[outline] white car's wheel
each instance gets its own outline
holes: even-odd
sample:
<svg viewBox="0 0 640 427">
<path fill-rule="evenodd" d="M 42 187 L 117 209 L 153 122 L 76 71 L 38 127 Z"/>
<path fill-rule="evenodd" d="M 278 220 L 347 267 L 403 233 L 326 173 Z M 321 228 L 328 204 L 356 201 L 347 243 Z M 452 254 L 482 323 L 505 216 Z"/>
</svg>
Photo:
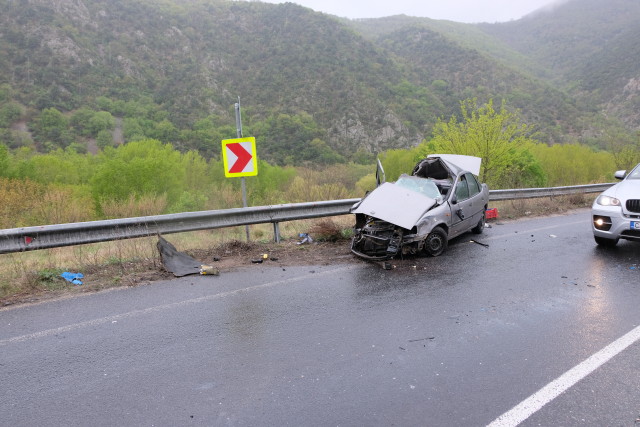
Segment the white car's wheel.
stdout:
<svg viewBox="0 0 640 427">
<path fill-rule="evenodd" d="M 597 244 L 601 246 L 608 247 L 613 247 L 617 245 L 618 241 L 618 239 L 611 239 L 595 236 L 594 237 L 594 238 Z"/>
</svg>

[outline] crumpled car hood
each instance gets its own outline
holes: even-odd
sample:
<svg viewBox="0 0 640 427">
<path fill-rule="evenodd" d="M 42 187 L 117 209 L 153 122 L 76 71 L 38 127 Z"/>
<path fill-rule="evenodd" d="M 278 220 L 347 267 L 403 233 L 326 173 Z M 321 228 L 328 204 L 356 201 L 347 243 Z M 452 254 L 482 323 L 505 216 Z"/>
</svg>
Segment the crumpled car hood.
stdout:
<svg viewBox="0 0 640 427">
<path fill-rule="evenodd" d="M 386 182 L 378 187 L 366 196 L 355 209 L 351 213 L 359 213 L 371 216 L 388 222 L 406 229 L 411 229 L 426 212 L 436 204 L 436 200 L 424 195 L 401 187 L 389 182 Z"/>
</svg>

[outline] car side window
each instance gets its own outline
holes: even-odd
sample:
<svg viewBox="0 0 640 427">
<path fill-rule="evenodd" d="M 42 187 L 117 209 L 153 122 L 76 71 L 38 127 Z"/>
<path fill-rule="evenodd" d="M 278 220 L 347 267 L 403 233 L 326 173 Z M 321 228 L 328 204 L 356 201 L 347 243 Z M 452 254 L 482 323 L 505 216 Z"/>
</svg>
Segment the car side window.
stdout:
<svg viewBox="0 0 640 427">
<path fill-rule="evenodd" d="M 468 185 L 469 191 L 469 197 L 472 197 L 481 192 L 480 187 L 478 182 L 474 176 L 470 173 L 466 173 L 468 174 L 465 174 Z"/>
<path fill-rule="evenodd" d="M 467 181 L 464 175 L 462 175 L 459 180 L 457 184 L 456 183 L 455 193 L 457 200 L 460 201 L 465 200 L 469 198 L 469 188 L 467 182 Z"/>
</svg>

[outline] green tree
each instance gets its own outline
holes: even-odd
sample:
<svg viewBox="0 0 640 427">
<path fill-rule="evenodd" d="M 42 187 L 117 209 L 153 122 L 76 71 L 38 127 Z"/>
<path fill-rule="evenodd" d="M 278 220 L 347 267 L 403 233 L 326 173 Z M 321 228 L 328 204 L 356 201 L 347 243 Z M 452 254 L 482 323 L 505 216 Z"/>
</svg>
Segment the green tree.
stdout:
<svg viewBox="0 0 640 427">
<path fill-rule="evenodd" d="M 102 131 L 112 131 L 115 127 L 115 120 L 111 113 L 105 111 L 101 111 L 95 113 L 89 120 L 88 125 L 88 129 L 91 136 L 96 136 Z"/>
<path fill-rule="evenodd" d="M 171 144 L 163 144 L 158 140 L 146 139 L 121 145 L 116 148 L 107 148 L 99 156 L 99 163 L 91 180 L 92 194 L 100 210 L 100 203 L 105 200 L 116 201 L 124 201 L 132 195 L 137 196 L 149 195 L 158 196 L 166 195 L 168 206 L 174 205 L 178 201 L 185 190 L 185 171 L 181 158 L 181 154 L 173 148 Z"/>
<path fill-rule="evenodd" d="M 421 145 L 421 146 L 409 150 L 397 149 L 393 149 L 382 153 L 379 157 L 384 169 L 386 181 L 396 181 L 401 174 L 411 174 L 413 168 L 419 159 L 426 157 L 423 153 L 426 148 Z"/>
<path fill-rule="evenodd" d="M 89 128 L 89 122 L 96 112 L 86 107 L 84 107 L 77 110 L 71 115 L 70 122 L 71 125 L 74 129 L 77 134 L 83 136 L 91 136 L 91 131 Z"/>
<path fill-rule="evenodd" d="M 480 179 L 493 188 L 507 188 L 525 184 L 542 184 L 545 179 L 541 168 L 536 163 L 536 159 L 526 152 L 537 142 L 530 137 L 531 130 L 528 125 L 521 123 L 517 114 L 508 111 L 504 100 L 499 111 L 495 111 L 492 100 L 482 106 L 478 106 L 476 99 L 468 99 L 461 102 L 461 123 L 453 115 L 447 123 L 439 119 L 434 128 L 433 137 L 422 154 L 443 153 L 476 156 L 482 159 Z"/>
<path fill-rule="evenodd" d="M 100 96 L 96 98 L 96 104 L 100 110 L 104 111 L 108 111 L 113 113 L 114 103 L 110 98 L 104 96 Z"/>
<path fill-rule="evenodd" d="M 96 137 L 96 142 L 99 148 L 104 149 L 104 148 L 109 146 L 113 146 L 113 136 L 111 131 L 109 130 L 103 130 L 99 131 Z"/>
<path fill-rule="evenodd" d="M 636 132 L 635 138 L 619 128 L 614 129 L 608 129 L 605 135 L 605 141 L 607 149 L 613 154 L 615 161 L 617 170 L 629 170 L 639 163 L 640 163 L 640 132 Z"/>
<path fill-rule="evenodd" d="M 579 185 L 592 183 L 612 181 L 616 165 L 616 160 L 614 155 L 608 152 L 596 150 L 590 147 L 576 143 L 570 144 L 548 146 L 543 144 L 539 144 L 531 148 L 531 151 L 543 169 L 549 185 L 554 186 Z"/>
<path fill-rule="evenodd" d="M 300 164 L 304 161 L 309 159 L 305 157 L 310 144 L 315 138 L 322 139 L 324 136 L 324 132 L 307 112 L 303 112 L 295 115 L 281 114 L 272 116 L 265 121 L 258 123 L 253 127 L 256 138 L 264 147 L 264 155 L 265 159 L 279 165 L 283 165 L 287 164 L 291 165 Z"/>
<path fill-rule="evenodd" d="M 58 184 L 81 185 L 87 184 L 93 172 L 92 156 L 81 154 L 69 147 L 63 150 L 59 148 L 48 153 L 44 154 L 31 152 L 30 154 L 15 160 L 20 179 L 29 179 L 42 184 Z"/>
<path fill-rule="evenodd" d="M 152 137 L 156 139 L 160 140 L 164 142 L 176 142 L 178 136 L 178 132 L 175 126 L 167 119 L 164 119 L 159 122 L 155 123 L 153 128 Z"/>
<path fill-rule="evenodd" d="M 304 152 L 303 159 L 311 163 L 325 165 L 345 162 L 345 158 L 334 150 L 324 141 L 318 138 L 314 138 L 309 144 L 307 148 Z"/>
<path fill-rule="evenodd" d="M 69 127 L 69 121 L 60 111 L 55 108 L 45 108 L 35 121 L 35 125 L 34 132 L 38 140 L 42 143 L 47 142 L 51 142 L 57 145 L 64 147 L 71 142 L 71 135 L 68 129 Z"/>
<path fill-rule="evenodd" d="M 133 118 L 128 117 L 123 120 L 123 131 L 124 137 L 126 141 L 135 141 L 145 139 L 145 134 L 143 128 L 140 123 L 139 119 Z"/>
<path fill-rule="evenodd" d="M 18 103 L 14 102 L 5 102 L 0 108 L 0 127 L 9 127 L 12 123 L 20 118 L 22 114 L 22 109 Z"/>
</svg>

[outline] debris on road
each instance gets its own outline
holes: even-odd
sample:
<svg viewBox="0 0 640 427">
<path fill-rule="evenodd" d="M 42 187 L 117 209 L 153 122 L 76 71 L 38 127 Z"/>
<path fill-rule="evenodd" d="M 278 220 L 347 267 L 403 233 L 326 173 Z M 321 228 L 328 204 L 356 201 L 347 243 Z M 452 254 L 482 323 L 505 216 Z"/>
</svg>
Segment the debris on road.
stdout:
<svg viewBox="0 0 640 427">
<path fill-rule="evenodd" d="M 415 342 L 429 340 L 434 340 L 435 338 L 433 335 L 432 337 L 428 337 L 419 339 L 415 339 L 407 340 L 410 342 Z"/>
<path fill-rule="evenodd" d="M 296 244 L 300 245 L 306 243 L 313 243 L 313 240 L 311 236 L 307 233 L 299 233 L 299 237 L 303 239 Z"/>
<path fill-rule="evenodd" d="M 80 273 L 63 272 L 60 276 L 66 280 L 67 281 L 76 285 L 81 285 L 84 283 L 79 279 L 81 279 L 85 276 L 81 273 Z"/>
<path fill-rule="evenodd" d="M 201 265 L 200 270 L 200 274 L 203 275 L 219 275 L 219 269 L 213 266 L 207 265 Z"/>
<path fill-rule="evenodd" d="M 475 240 L 471 240 L 468 242 L 472 243 L 476 243 L 477 244 L 488 248 L 489 246 L 488 244 L 482 243 Z"/>
<path fill-rule="evenodd" d="M 157 243 L 157 247 L 159 251 L 164 268 L 175 276 L 180 277 L 192 274 L 200 274 L 202 263 L 188 255 L 180 252 L 169 242 L 159 235 L 159 239 Z"/>
</svg>

